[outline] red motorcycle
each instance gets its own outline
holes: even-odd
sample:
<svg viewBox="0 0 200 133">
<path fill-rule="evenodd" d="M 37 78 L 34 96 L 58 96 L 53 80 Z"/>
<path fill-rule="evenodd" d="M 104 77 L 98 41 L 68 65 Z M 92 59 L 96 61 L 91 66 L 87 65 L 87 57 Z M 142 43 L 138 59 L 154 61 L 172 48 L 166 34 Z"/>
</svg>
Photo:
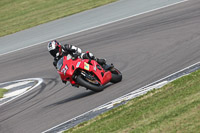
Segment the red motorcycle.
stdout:
<svg viewBox="0 0 200 133">
<path fill-rule="evenodd" d="M 81 59 L 79 58 L 73 59 L 73 57 L 69 55 L 68 56 L 64 56 L 58 61 L 57 66 L 57 71 L 63 81 L 70 81 L 70 82 L 72 85 L 77 87 L 82 86 L 93 91 L 98 92 L 102 91 L 105 87 L 105 83 L 106 84 L 109 82 L 116 83 L 121 81 L 122 79 L 122 75 L 120 71 L 113 67 L 115 66 L 111 65 L 113 64 L 109 65 L 106 64 L 102 66 L 98 64 L 95 60 L 85 59 Z"/>
</svg>

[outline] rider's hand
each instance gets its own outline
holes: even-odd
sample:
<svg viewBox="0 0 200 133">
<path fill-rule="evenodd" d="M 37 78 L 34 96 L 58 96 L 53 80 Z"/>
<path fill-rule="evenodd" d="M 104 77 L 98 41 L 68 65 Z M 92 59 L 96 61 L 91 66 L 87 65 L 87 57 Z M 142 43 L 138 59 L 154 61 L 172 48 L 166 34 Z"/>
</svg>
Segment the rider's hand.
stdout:
<svg viewBox="0 0 200 133">
<path fill-rule="evenodd" d="M 77 59 L 78 58 L 78 54 L 74 54 L 74 58 Z"/>
<path fill-rule="evenodd" d="M 73 54 L 73 58 L 71 59 L 77 59 L 80 54 L 81 53 L 76 52 L 74 53 Z"/>
</svg>

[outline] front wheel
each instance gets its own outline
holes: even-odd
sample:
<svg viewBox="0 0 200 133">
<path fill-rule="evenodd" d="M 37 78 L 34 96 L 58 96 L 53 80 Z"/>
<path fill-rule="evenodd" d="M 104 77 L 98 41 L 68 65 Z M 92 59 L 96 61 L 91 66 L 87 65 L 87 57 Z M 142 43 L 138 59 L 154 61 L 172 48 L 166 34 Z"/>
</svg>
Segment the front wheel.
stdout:
<svg viewBox="0 0 200 133">
<path fill-rule="evenodd" d="M 122 76 L 121 72 L 117 69 L 115 68 L 113 68 L 109 71 L 112 73 L 112 77 L 110 81 L 110 82 L 115 83 L 120 82 L 122 80 Z"/>
<path fill-rule="evenodd" d="M 95 84 L 92 82 L 91 84 L 90 81 L 86 81 L 81 75 L 78 75 L 76 79 L 76 82 L 80 85 L 95 92 L 99 92 L 103 90 L 104 90 L 104 86 L 103 86 L 99 84 Z"/>
</svg>

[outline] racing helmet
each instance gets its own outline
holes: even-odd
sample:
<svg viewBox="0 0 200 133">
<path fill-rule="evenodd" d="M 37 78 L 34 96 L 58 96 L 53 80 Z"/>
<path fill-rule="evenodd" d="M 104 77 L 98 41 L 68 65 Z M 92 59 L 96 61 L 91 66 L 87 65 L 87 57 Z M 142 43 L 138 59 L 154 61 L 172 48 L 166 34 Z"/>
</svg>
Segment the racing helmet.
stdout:
<svg viewBox="0 0 200 133">
<path fill-rule="evenodd" d="M 62 47 L 58 41 L 54 40 L 50 42 L 49 42 L 47 46 L 48 50 L 53 57 L 60 56 L 62 55 Z"/>
</svg>

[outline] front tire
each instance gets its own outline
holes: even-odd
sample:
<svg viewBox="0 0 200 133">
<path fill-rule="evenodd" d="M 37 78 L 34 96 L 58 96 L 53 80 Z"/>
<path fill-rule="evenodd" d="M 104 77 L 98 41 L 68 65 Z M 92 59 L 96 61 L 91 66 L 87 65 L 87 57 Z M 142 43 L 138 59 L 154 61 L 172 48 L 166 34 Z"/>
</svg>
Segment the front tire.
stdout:
<svg viewBox="0 0 200 133">
<path fill-rule="evenodd" d="M 104 86 L 100 85 L 95 85 L 91 83 L 90 83 L 87 81 L 83 79 L 81 75 L 78 75 L 76 79 L 76 82 L 80 85 L 95 92 L 99 92 L 104 90 Z"/>
<path fill-rule="evenodd" d="M 122 75 L 121 73 L 118 69 L 114 68 L 113 68 L 109 71 L 112 73 L 112 77 L 110 81 L 110 82 L 115 83 L 117 83 L 121 81 L 122 79 Z"/>
</svg>

